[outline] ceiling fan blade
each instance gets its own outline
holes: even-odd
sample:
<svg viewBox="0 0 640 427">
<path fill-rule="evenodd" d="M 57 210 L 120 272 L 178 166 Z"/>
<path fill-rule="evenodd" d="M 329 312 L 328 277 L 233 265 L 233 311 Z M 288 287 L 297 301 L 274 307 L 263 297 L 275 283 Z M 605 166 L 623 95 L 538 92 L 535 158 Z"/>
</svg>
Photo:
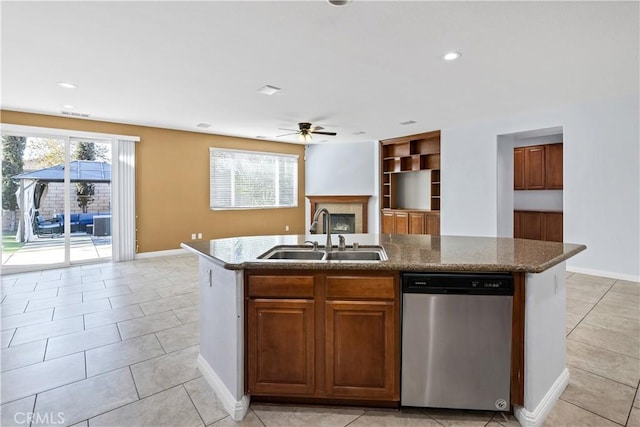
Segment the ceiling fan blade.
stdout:
<svg viewBox="0 0 640 427">
<path fill-rule="evenodd" d="M 325 128 L 321 126 L 312 126 L 310 130 L 310 131 L 314 132 L 313 131 L 323 130 Z"/>
<path fill-rule="evenodd" d="M 280 128 L 277 129 L 281 130 L 285 130 L 293 132 L 297 132 L 300 130 L 296 129 Z"/>
<path fill-rule="evenodd" d="M 338 134 L 335 132 L 327 132 L 311 131 L 311 133 L 324 135 L 335 136 Z"/>
<path fill-rule="evenodd" d="M 294 133 L 289 133 L 275 136 L 276 138 L 285 136 L 298 134 L 300 132 L 292 132 Z"/>
</svg>

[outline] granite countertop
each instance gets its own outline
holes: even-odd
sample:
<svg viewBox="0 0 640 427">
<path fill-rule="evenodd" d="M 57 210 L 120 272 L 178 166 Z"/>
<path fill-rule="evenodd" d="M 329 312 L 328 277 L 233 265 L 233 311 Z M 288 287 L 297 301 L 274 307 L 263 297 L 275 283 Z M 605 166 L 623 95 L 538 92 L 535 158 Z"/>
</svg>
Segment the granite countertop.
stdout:
<svg viewBox="0 0 640 427">
<path fill-rule="evenodd" d="M 506 238 L 450 236 L 355 234 L 345 235 L 347 245 L 357 242 L 362 246 L 381 245 L 385 250 L 388 260 L 384 261 L 311 261 L 289 260 L 262 260 L 257 258 L 276 246 L 286 245 L 299 246 L 305 245 L 305 240 L 315 240 L 324 245 L 325 235 L 284 235 L 240 237 L 182 243 L 181 247 L 198 255 L 206 257 L 230 270 L 259 269 L 354 270 L 394 270 L 411 271 L 490 272 L 509 271 L 539 273 L 573 256 L 586 249 L 584 245 Z"/>
</svg>

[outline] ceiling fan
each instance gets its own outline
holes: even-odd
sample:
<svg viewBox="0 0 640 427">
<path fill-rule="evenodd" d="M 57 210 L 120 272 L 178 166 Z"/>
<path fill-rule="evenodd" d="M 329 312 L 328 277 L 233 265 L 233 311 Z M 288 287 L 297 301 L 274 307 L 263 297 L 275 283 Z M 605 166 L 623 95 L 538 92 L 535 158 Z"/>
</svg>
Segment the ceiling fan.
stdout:
<svg viewBox="0 0 640 427">
<path fill-rule="evenodd" d="M 298 123 L 299 130 L 279 128 L 279 129 L 284 130 L 292 131 L 293 132 L 276 136 L 277 137 L 281 137 L 290 135 L 297 134 L 300 142 L 309 142 L 313 139 L 311 134 L 317 134 L 333 136 L 338 134 L 335 132 L 330 132 L 322 131 L 324 128 L 320 126 L 312 126 L 312 124 L 307 122 Z"/>
</svg>

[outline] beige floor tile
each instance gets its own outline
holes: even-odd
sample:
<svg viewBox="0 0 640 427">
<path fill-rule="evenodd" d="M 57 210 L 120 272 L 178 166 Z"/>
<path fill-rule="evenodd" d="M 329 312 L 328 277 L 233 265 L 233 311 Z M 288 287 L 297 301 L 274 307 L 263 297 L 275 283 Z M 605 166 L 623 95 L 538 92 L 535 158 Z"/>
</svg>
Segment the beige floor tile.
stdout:
<svg viewBox="0 0 640 427">
<path fill-rule="evenodd" d="M 610 278 L 584 274 L 578 273 L 574 273 L 569 280 L 575 282 L 588 283 L 592 284 L 607 285 L 612 285 L 617 280 Z"/>
<path fill-rule="evenodd" d="M 3 303 L 14 303 L 27 301 L 31 301 L 40 299 L 51 298 L 57 296 L 58 292 L 57 288 L 52 289 L 48 289 L 39 291 L 28 292 L 24 293 L 10 294 L 4 298 Z"/>
<path fill-rule="evenodd" d="M 135 427 L 139 426 L 170 427 L 178 426 L 182 427 L 203 426 L 203 422 L 186 392 L 181 385 L 167 390 L 90 419 L 90 426 L 95 427 L 107 427 L 120 426 Z"/>
<path fill-rule="evenodd" d="M 201 376 L 199 371 L 196 366 L 196 359 L 199 353 L 199 346 L 194 346 L 149 360 L 132 365 L 131 368 L 138 391 L 141 397 L 145 397 L 158 392 Z"/>
<path fill-rule="evenodd" d="M 626 422 L 627 416 L 632 405 L 635 392 L 635 388 L 627 386 L 611 380 L 601 377 L 578 368 L 570 368 L 570 379 L 569 384 L 561 397 L 561 399 L 623 425 Z"/>
<path fill-rule="evenodd" d="M 123 368 L 119 370 L 114 371 L 61 387 L 39 394 L 36 403 L 36 413 L 62 413 L 64 417 L 64 424 L 69 425 L 79 422 L 135 401 L 138 397 L 134 383 L 128 368 Z"/>
<path fill-rule="evenodd" d="M 159 294 L 154 290 L 150 290 L 138 292 L 132 289 L 132 293 L 128 295 L 115 296 L 110 298 L 111 303 L 114 308 L 121 307 L 134 304 L 137 304 L 149 301 L 155 300 L 160 298 Z"/>
<path fill-rule="evenodd" d="M 216 427 L 265 427 L 265 424 L 258 418 L 254 412 L 250 410 L 242 421 L 235 421 L 229 416 L 209 425 Z M 276 426 L 270 426 L 273 427 L 278 427 Z"/>
<path fill-rule="evenodd" d="M 222 419 L 226 417 L 228 414 L 212 389 L 203 376 L 185 383 L 184 386 L 195 406 L 202 419 L 207 425 Z"/>
<path fill-rule="evenodd" d="M 75 294 L 69 294 L 48 298 L 37 300 L 29 301 L 26 311 L 34 311 L 57 307 L 74 304 L 81 303 L 82 301 L 82 293 L 77 293 Z"/>
<path fill-rule="evenodd" d="M 614 316 L 626 318 L 630 321 L 637 323 L 640 318 L 640 312 L 639 308 L 634 306 L 630 304 L 619 304 L 608 302 L 601 301 L 593 310 L 599 313 L 614 315 Z"/>
<path fill-rule="evenodd" d="M 485 426 L 493 417 L 494 413 L 486 411 L 447 410 L 436 410 L 430 409 L 426 411 L 426 413 L 444 426 L 466 426 L 470 427 L 477 426 Z"/>
<path fill-rule="evenodd" d="M 82 293 L 83 301 L 90 301 L 94 300 L 122 295 L 131 294 L 130 289 L 126 286 L 120 286 L 116 287 L 111 287 L 103 289 L 88 291 Z"/>
<path fill-rule="evenodd" d="M 597 303 L 605 294 L 607 292 L 607 288 L 579 285 L 567 285 L 567 297 L 577 300 L 593 304 Z"/>
<path fill-rule="evenodd" d="M 584 318 L 583 316 L 568 312 L 565 313 L 566 316 L 565 319 L 565 326 L 568 328 L 572 329 Z"/>
<path fill-rule="evenodd" d="M 631 294 L 627 293 L 615 292 L 609 292 L 602 298 L 602 302 L 620 306 L 621 305 L 630 307 L 635 308 L 637 313 L 640 313 L 640 295 Z"/>
<path fill-rule="evenodd" d="M 171 312 L 165 312 L 156 314 L 133 319 L 117 323 L 123 340 L 151 333 L 181 325 L 182 324 L 178 318 Z"/>
<path fill-rule="evenodd" d="M 15 333 L 16 329 L 15 328 L 13 329 L 9 329 L 1 331 L 0 336 L 0 348 L 7 348 L 9 345 Z"/>
<path fill-rule="evenodd" d="M 598 304 L 584 319 L 584 322 L 612 330 L 630 333 L 628 334 L 640 335 L 640 319 L 633 319 L 619 314 L 613 310 L 608 308 L 604 308 Z"/>
<path fill-rule="evenodd" d="M 0 412 L 0 425 L 3 427 L 22 427 L 30 425 L 27 419 L 27 414 L 33 412 L 36 396 L 34 395 L 9 403 L 2 405 Z"/>
<path fill-rule="evenodd" d="M 579 407 L 573 404 L 560 399 L 554 406 L 543 423 L 543 427 L 619 427 L 619 425 L 611 421 Z"/>
<path fill-rule="evenodd" d="M 1 317 L 24 313 L 28 303 L 28 301 L 24 301 L 20 302 L 3 304 L 0 304 L 0 315 Z"/>
<path fill-rule="evenodd" d="M 8 371 L 2 374 L 2 404 L 25 397 L 80 380 L 85 378 L 85 365 L 84 356 L 81 352 L 72 355 L 63 357 Z"/>
<path fill-rule="evenodd" d="M 38 311 L 8 316 L 2 318 L 1 326 L 2 330 L 18 328 L 20 327 L 48 322 L 52 320 L 54 309 L 47 309 Z"/>
<path fill-rule="evenodd" d="M 87 420 L 80 422 L 69 427 L 89 427 L 88 420 Z"/>
<path fill-rule="evenodd" d="M 195 345 L 199 344 L 200 340 L 199 322 L 195 322 L 156 332 L 156 335 L 165 351 L 168 353 Z"/>
<path fill-rule="evenodd" d="M 627 422 L 626 426 L 631 427 L 636 427 L 640 426 L 640 409 L 634 407 L 632 409 Z"/>
<path fill-rule="evenodd" d="M 120 341 L 120 335 L 116 325 L 112 324 L 92 329 L 77 332 L 57 337 L 50 338 L 47 346 L 46 357 L 47 360 L 59 357 L 68 354 L 91 349 Z"/>
<path fill-rule="evenodd" d="M 107 325 L 144 316 L 144 314 L 138 305 L 130 305 L 100 312 L 88 314 L 84 315 L 85 329 L 90 329 L 96 327 Z"/>
<path fill-rule="evenodd" d="M 81 277 L 64 277 L 59 280 L 43 282 L 38 282 L 36 286 L 36 290 L 41 290 L 59 288 L 78 285 L 82 284 Z"/>
<path fill-rule="evenodd" d="M 188 284 L 175 285 L 177 284 L 171 284 L 173 285 L 157 289 L 158 294 L 162 297 L 166 298 L 186 294 L 193 292 L 197 287 L 191 284 L 187 283 Z"/>
<path fill-rule="evenodd" d="M 148 315 L 180 308 L 187 307 L 193 305 L 193 298 L 188 294 L 165 298 L 139 304 L 144 313 Z"/>
<path fill-rule="evenodd" d="M 123 341 L 86 351 L 87 374 L 89 377 L 156 357 L 165 354 L 158 340 L 154 334 L 147 335 L 128 340 Z"/>
<path fill-rule="evenodd" d="M 628 385 L 633 387 L 637 387 L 640 377 L 640 361 L 639 359 L 612 352 L 605 349 L 569 339 L 567 341 L 567 364 L 587 371 Z"/>
<path fill-rule="evenodd" d="M 104 283 L 101 281 L 95 282 L 78 284 L 59 288 L 58 295 L 64 295 L 77 293 L 88 292 L 88 291 L 104 289 L 105 287 Z"/>
<path fill-rule="evenodd" d="M 621 280 L 617 280 L 611 289 L 612 292 L 617 292 L 630 294 L 635 295 L 640 295 L 640 282 L 636 282 Z"/>
<path fill-rule="evenodd" d="M 29 326 L 18 328 L 11 343 L 12 346 L 42 339 L 55 337 L 83 330 L 83 320 L 82 315 L 70 318 Z"/>
<path fill-rule="evenodd" d="M 637 357 L 640 353 L 640 339 L 632 334 L 623 332 L 616 331 L 591 324 L 583 320 L 570 334 L 568 338 L 577 341 L 606 349 L 632 357 Z"/>
<path fill-rule="evenodd" d="M 423 411 L 397 410 L 372 410 L 366 409 L 363 415 L 359 416 L 356 420 L 349 424 L 349 427 L 368 427 L 372 426 L 387 427 L 427 427 L 432 426 L 437 427 L 442 425 L 427 415 Z"/>
<path fill-rule="evenodd" d="M 515 417 L 514 415 L 501 412 L 499 413 L 495 413 L 491 422 L 494 427 L 500 426 L 509 427 L 520 427 L 521 425 Z"/>
<path fill-rule="evenodd" d="M 567 313 L 570 313 L 579 316 L 583 317 L 593 308 L 594 304 L 578 300 L 573 298 L 567 297 L 566 300 L 566 309 Z"/>
<path fill-rule="evenodd" d="M 640 389 L 636 394 L 635 399 L 633 405 L 635 407 L 640 408 Z"/>
<path fill-rule="evenodd" d="M 364 410 L 360 409 L 344 408 L 304 406 L 266 405 L 252 405 L 252 410 L 261 421 L 268 427 L 272 426 L 291 427 L 297 426 L 340 427 L 345 426 L 364 414 Z"/>
<path fill-rule="evenodd" d="M 26 293 L 30 293 L 34 291 L 37 283 L 28 283 L 30 284 L 16 285 L 8 287 L 2 286 L 2 291 L 0 295 L 4 296 L 5 295 L 12 295 Z"/>
<path fill-rule="evenodd" d="M 111 306 L 108 299 L 103 299 L 89 302 L 84 302 L 77 304 L 66 305 L 55 309 L 54 318 L 55 320 L 86 314 L 97 312 L 105 310 L 110 310 Z"/>
<path fill-rule="evenodd" d="M 179 319 L 183 324 L 199 321 L 199 305 L 193 305 L 186 307 L 172 310 L 173 312 Z"/>
<path fill-rule="evenodd" d="M 46 339 L 19 345 L 12 346 L 1 350 L 0 355 L 0 363 L 2 372 L 34 364 L 44 360 L 44 354 L 47 343 Z"/>
</svg>

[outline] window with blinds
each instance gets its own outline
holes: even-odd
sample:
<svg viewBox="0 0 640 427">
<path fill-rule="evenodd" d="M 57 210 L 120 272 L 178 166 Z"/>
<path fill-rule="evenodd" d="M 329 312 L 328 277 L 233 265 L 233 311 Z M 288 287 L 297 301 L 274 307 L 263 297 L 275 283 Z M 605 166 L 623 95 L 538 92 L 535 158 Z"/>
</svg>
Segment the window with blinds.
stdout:
<svg viewBox="0 0 640 427">
<path fill-rule="evenodd" d="M 210 208 L 215 210 L 228 209 L 251 209 L 297 207 L 298 191 L 298 156 L 272 153 L 210 148 Z"/>
</svg>

